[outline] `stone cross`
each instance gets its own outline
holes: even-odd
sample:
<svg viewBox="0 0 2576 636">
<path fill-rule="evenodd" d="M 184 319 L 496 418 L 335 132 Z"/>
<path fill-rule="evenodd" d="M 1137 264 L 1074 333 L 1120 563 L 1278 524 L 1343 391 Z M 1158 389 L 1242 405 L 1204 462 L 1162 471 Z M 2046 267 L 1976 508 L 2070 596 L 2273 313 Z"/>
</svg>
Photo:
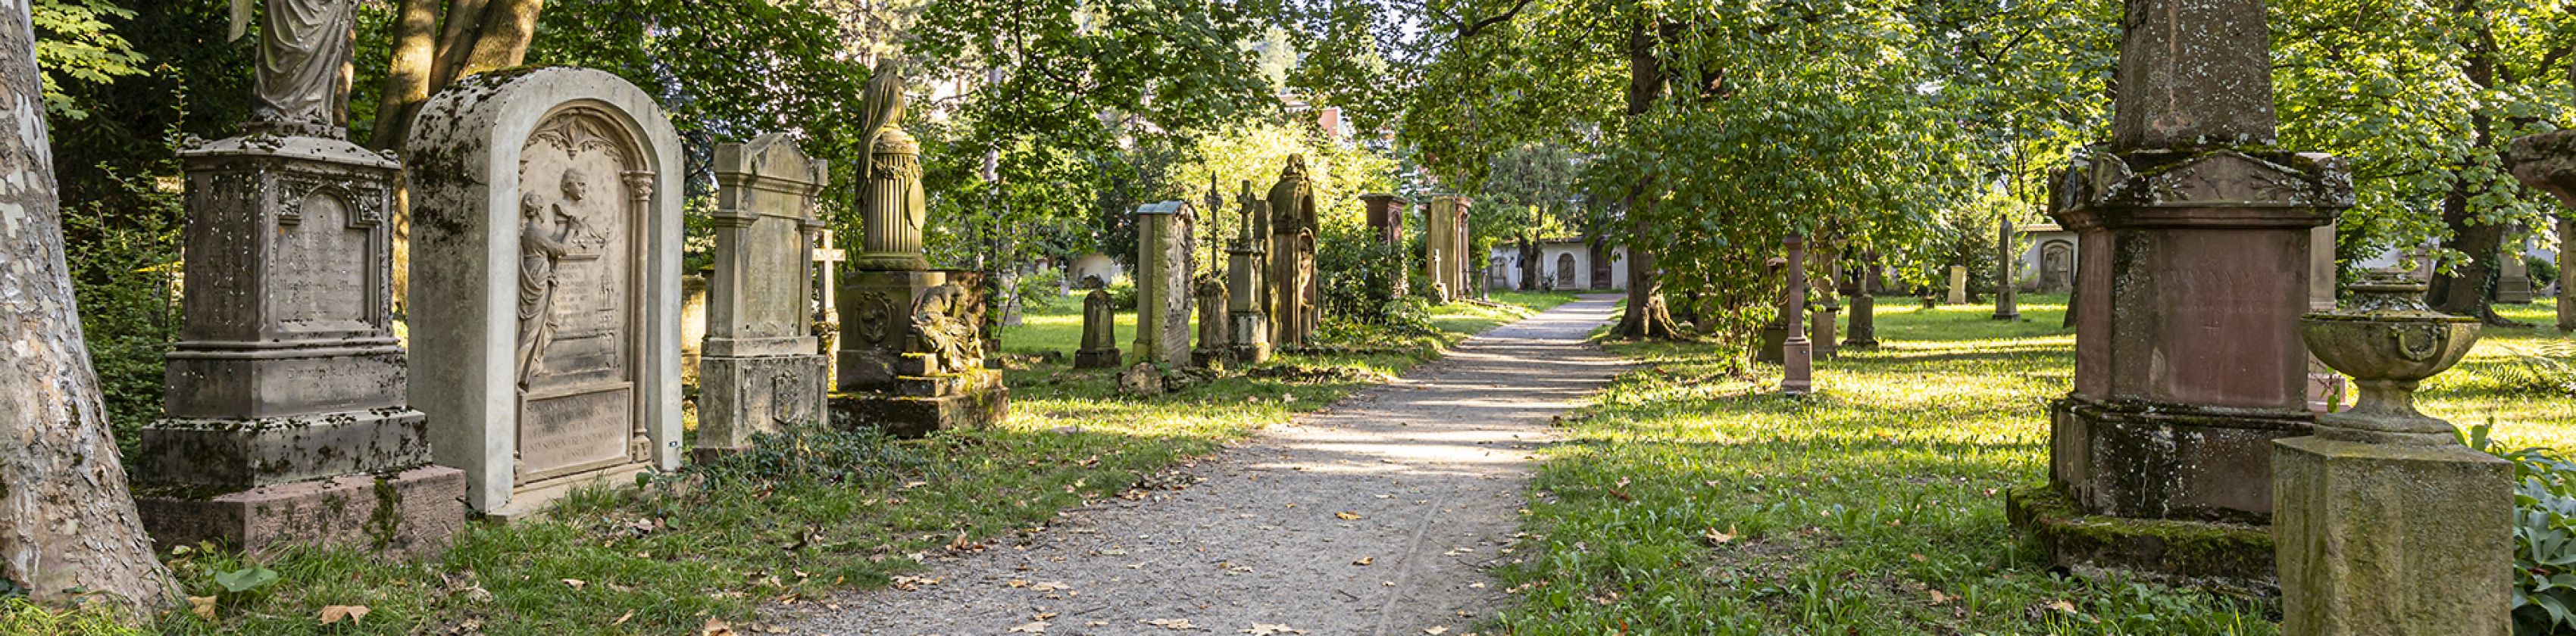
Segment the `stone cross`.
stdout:
<svg viewBox="0 0 2576 636">
<path fill-rule="evenodd" d="M 1784 321 L 1787 331 L 1783 346 L 1783 360 L 1784 376 L 1781 388 L 1784 395 L 1803 396 L 1813 393 L 1812 368 L 1812 343 L 1806 332 L 1806 320 L 1803 313 L 1806 302 L 1805 239 L 1801 234 L 1792 233 L 1782 240 L 1787 252 L 1788 299 L 1784 304 Z"/>
<path fill-rule="evenodd" d="M 818 246 L 813 252 L 813 260 L 817 265 L 817 285 L 820 296 L 820 314 L 822 322 L 837 323 L 837 265 L 849 261 L 846 251 L 835 246 L 835 232 L 825 228 L 819 232 Z"/>
</svg>

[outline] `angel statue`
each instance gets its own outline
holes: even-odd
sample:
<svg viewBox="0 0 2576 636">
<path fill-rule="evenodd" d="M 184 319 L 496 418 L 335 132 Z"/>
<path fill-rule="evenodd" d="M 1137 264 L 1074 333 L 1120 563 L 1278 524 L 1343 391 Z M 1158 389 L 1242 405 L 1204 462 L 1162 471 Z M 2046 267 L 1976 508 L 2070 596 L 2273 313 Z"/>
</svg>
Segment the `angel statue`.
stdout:
<svg viewBox="0 0 2576 636">
<path fill-rule="evenodd" d="M 914 350 L 927 353 L 939 368 L 930 373 L 952 373 L 981 366 L 983 356 L 980 320 L 970 320 L 967 293 L 964 287 L 952 282 L 927 289 L 916 304 L 912 320 L 912 331 L 915 339 Z"/>
<path fill-rule="evenodd" d="M 237 40 L 245 35 L 256 11 L 261 29 L 253 106 L 253 128 L 271 132 L 339 138 L 345 135 L 347 102 L 350 91 L 355 13 L 359 0 L 232 0 L 228 40 Z"/>
</svg>

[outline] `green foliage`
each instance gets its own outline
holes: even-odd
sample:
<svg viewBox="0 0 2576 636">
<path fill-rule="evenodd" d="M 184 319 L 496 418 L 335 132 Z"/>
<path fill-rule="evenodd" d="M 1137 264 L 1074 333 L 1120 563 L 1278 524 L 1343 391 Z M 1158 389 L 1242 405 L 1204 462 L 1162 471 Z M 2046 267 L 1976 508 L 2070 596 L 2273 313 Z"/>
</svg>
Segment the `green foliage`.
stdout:
<svg viewBox="0 0 2576 636">
<path fill-rule="evenodd" d="M 2518 346 L 2498 343 L 2506 354 L 2506 360 L 2487 369 L 2483 375 L 2492 380 L 2496 392 L 2503 395 L 2537 399 L 2562 399 L 2576 397 L 2576 343 L 2559 340 Z"/>
<path fill-rule="evenodd" d="M 2576 631 L 2576 464 L 2553 456 L 2544 448 L 2509 449 L 2492 437 L 2493 423 L 2473 426 L 2461 432 L 2464 444 L 2514 463 L 2515 474 L 2516 521 L 2515 525 L 2516 555 L 2513 607 L 2516 634 L 2535 636 Z"/>
<path fill-rule="evenodd" d="M 1417 336 L 1431 329 L 1427 314 L 1414 315 L 1401 311 L 1397 290 L 1413 269 L 1402 246 L 1382 243 L 1365 228 L 1343 225 L 1328 225 L 1319 240 L 1315 267 L 1324 314 L 1329 317 L 1374 325 L 1394 326 L 1413 330 Z"/>
<path fill-rule="evenodd" d="M 0 596 L 0 634 L 35 636 L 141 636 L 143 632 L 121 622 L 113 615 L 94 607 L 80 607 L 59 611 L 32 603 L 22 596 Z"/>
<path fill-rule="evenodd" d="M 929 465 L 914 449 L 900 446 L 875 429 L 848 430 L 824 425 L 796 425 L 778 433 L 756 434 L 751 450 L 684 467 L 680 473 L 659 482 L 667 486 L 687 485 L 702 486 L 688 491 L 702 498 L 709 493 L 721 493 L 725 496 L 791 485 L 806 486 L 858 485 L 882 482 L 897 475 L 916 473 Z M 686 495 L 673 491 L 672 499 L 684 500 Z M 692 477 L 703 480 L 693 484 L 689 482 Z"/>
<path fill-rule="evenodd" d="M 120 77 L 144 74 L 146 58 L 111 28 L 107 20 L 131 20 L 137 12 L 121 7 L 110 0 L 37 0 L 30 5 L 32 23 L 37 31 L 36 56 L 45 84 L 43 96 L 48 113 L 57 118 L 80 120 L 91 116 L 90 106 L 63 89 L 66 83 L 106 84 Z"/>
<path fill-rule="evenodd" d="M 2527 254 L 2523 256 L 2528 276 L 2535 287 L 2544 287 L 2553 283 L 2557 282 L 2561 273 L 2555 260 L 2537 255 Z"/>
<path fill-rule="evenodd" d="M 211 580 L 228 592 L 234 594 L 242 594 L 252 592 L 275 584 L 282 578 L 277 571 L 256 565 L 219 573 L 212 576 Z"/>
</svg>

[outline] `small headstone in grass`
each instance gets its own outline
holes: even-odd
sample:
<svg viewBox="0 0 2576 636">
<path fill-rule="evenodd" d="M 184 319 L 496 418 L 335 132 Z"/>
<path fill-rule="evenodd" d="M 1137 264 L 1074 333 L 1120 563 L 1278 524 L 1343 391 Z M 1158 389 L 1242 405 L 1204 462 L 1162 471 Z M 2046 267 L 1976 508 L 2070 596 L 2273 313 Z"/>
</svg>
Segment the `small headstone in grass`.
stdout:
<svg viewBox="0 0 2576 636">
<path fill-rule="evenodd" d="M 1092 369 L 1116 368 L 1123 362 L 1123 353 L 1116 345 L 1115 301 L 1097 276 L 1085 278 L 1085 286 L 1091 289 L 1084 301 L 1083 335 L 1080 349 L 1075 353 L 1075 368 Z"/>
<path fill-rule="evenodd" d="M 1968 284 L 1969 276 L 1968 267 L 1955 265 L 1950 267 L 1948 281 L 1949 285 L 1946 303 L 1952 305 L 1967 304 L 1968 300 Z"/>
</svg>

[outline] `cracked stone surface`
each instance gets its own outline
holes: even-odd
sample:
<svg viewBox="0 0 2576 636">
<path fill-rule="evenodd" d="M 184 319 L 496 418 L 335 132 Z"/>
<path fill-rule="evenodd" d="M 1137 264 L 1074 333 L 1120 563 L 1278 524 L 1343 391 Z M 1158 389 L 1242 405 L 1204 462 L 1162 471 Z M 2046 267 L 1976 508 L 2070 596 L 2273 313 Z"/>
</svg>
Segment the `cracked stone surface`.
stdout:
<svg viewBox="0 0 2576 636">
<path fill-rule="evenodd" d="M 1316 635 L 1462 633 L 1504 605 L 1503 586 L 1485 571 L 1511 558 L 1501 552 L 1517 528 L 1536 449 L 1551 440 L 1550 418 L 1582 404 L 1627 366 L 1620 359 L 1586 343 L 1589 333 L 1614 317 L 1616 297 L 1593 296 L 1469 339 L 1445 359 L 1417 367 L 1402 380 L 1363 390 L 1323 410 L 1268 429 L 1188 470 L 1207 481 L 1156 500 L 1102 502 L 1070 511 L 1045 531 L 932 567 L 924 576 L 940 581 L 911 591 L 887 589 L 850 593 L 832 601 L 839 607 L 773 619 L 794 634 L 937 636 L 1048 634 L 1264 633 L 1261 626 L 1283 626 Z"/>
</svg>

